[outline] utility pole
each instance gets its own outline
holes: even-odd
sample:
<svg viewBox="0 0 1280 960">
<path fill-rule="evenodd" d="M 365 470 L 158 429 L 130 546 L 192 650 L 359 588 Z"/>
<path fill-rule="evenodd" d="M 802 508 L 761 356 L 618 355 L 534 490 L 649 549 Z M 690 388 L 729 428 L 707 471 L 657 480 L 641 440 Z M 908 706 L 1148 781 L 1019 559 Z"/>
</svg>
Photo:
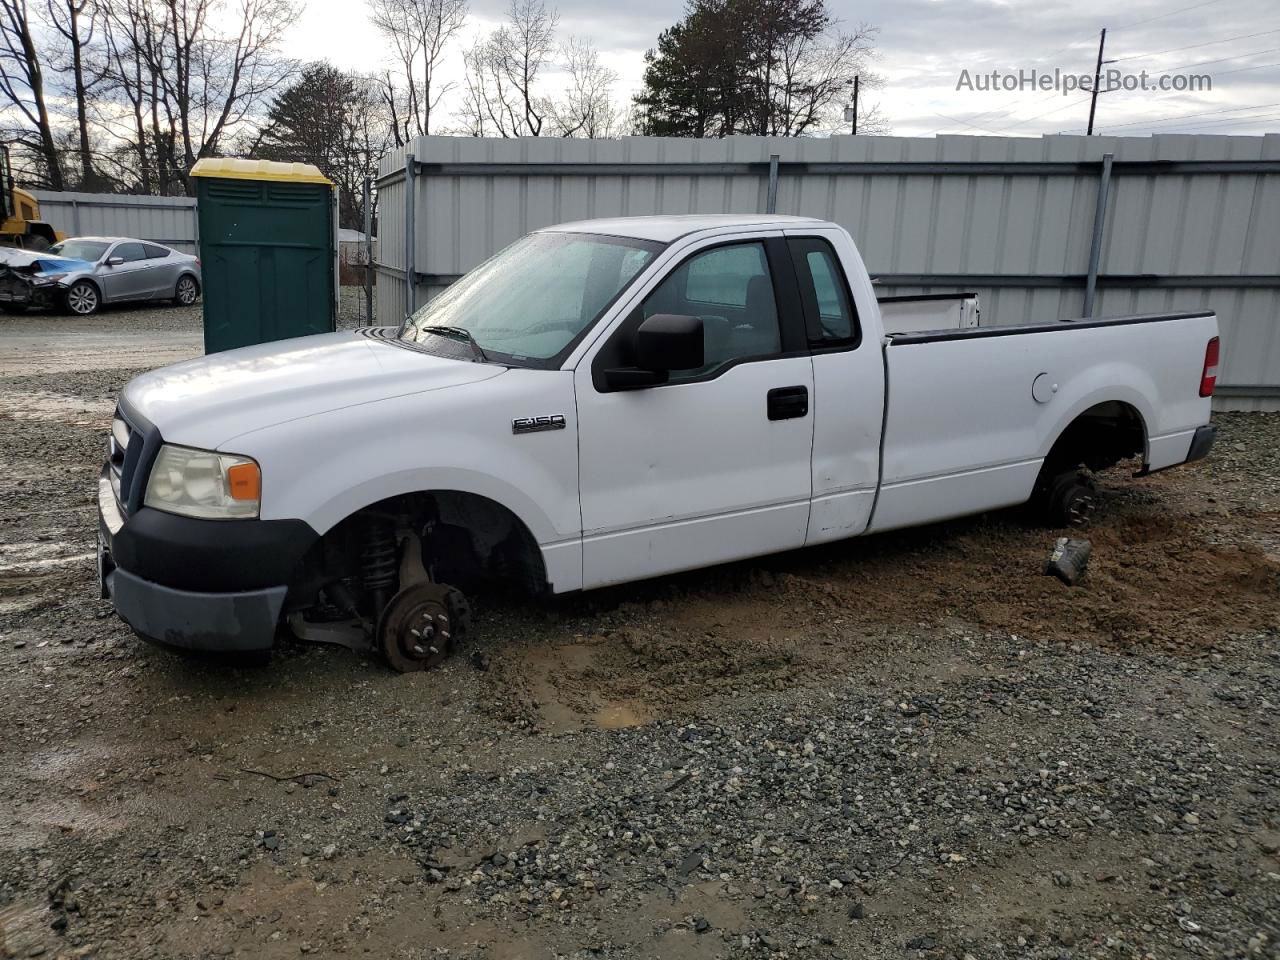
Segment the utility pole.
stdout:
<svg viewBox="0 0 1280 960">
<path fill-rule="evenodd" d="M 1102 28 L 1101 32 L 1092 90 L 1091 101 L 1087 131 L 1086 136 L 1093 136 L 1097 99 L 1099 91 L 1101 72 L 1106 35 L 1106 29 Z"/>
<path fill-rule="evenodd" d="M 858 107 L 859 86 L 860 76 L 855 76 L 851 82 L 853 87 L 852 102 L 850 106 L 846 106 L 844 112 L 844 119 L 851 124 L 851 134 L 857 135 Z"/>
</svg>

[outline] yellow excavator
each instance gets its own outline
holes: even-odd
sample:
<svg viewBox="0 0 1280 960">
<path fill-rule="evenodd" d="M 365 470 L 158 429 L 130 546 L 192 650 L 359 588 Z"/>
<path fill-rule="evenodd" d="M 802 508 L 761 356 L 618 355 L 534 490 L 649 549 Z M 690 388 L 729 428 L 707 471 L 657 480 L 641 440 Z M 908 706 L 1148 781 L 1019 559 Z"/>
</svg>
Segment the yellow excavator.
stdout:
<svg viewBox="0 0 1280 960">
<path fill-rule="evenodd" d="M 41 218 L 39 203 L 33 194 L 16 186 L 13 176 L 8 147 L 0 144 L 0 224 L 0 245 L 13 246 L 36 251 L 46 250 L 54 243 L 66 237 Z"/>
</svg>

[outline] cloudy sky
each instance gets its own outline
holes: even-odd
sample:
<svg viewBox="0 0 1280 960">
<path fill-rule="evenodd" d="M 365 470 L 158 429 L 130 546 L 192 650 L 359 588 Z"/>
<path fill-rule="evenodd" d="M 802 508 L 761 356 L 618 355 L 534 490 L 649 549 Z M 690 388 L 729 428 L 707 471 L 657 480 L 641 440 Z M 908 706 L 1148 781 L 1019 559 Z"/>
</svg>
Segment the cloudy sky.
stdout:
<svg viewBox="0 0 1280 960">
<path fill-rule="evenodd" d="M 1199 74 L 1211 77 L 1211 91 L 1121 90 L 1100 95 L 1096 132 L 1135 135 L 1163 132 L 1255 134 L 1280 131 L 1280 6 L 1273 0 L 1085 0 L 1069 5 L 1026 0 L 828 0 L 828 8 L 849 27 L 865 22 L 879 27 L 877 69 L 886 83 L 867 98 L 880 106 L 893 134 L 908 136 L 954 133 L 1036 136 L 1046 133 L 1083 133 L 1089 111 L 1088 93 L 1037 89 L 992 92 L 980 89 L 979 75 L 1027 71 L 1092 74 L 1100 29 L 1107 28 L 1106 59 L 1118 59 L 1111 67 L 1136 78 L 1144 69 L 1151 79 Z M 680 18 L 685 1 L 547 0 L 560 13 L 559 35 L 589 38 L 620 77 L 617 95 L 625 100 L 640 86 L 644 51 L 653 45 L 659 31 Z M 306 7 L 288 40 L 288 53 L 302 59 L 327 59 L 346 68 L 371 71 L 384 62 L 383 44 L 363 14 L 362 0 L 306 0 Z M 471 0 L 470 32 L 491 30 L 501 19 L 506 0 Z M 964 70 L 968 72 L 968 88 L 958 89 Z M 450 66 L 460 76 L 460 61 Z"/>
</svg>

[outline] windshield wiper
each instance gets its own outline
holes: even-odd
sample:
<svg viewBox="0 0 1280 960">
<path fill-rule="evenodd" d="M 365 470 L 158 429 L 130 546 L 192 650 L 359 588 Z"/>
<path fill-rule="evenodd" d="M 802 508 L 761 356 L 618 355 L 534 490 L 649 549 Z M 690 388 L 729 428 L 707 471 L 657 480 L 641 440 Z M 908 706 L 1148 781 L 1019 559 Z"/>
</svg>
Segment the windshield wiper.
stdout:
<svg viewBox="0 0 1280 960">
<path fill-rule="evenodd" d="M 446 325 L 427 325 L 419 329 L 440 335 L 464 341 L 470 346 L 481 361 L 488 362 L 488 358 L 483 348 L 478 343 L 470 331 L 462 327 Z"/>
</svg>

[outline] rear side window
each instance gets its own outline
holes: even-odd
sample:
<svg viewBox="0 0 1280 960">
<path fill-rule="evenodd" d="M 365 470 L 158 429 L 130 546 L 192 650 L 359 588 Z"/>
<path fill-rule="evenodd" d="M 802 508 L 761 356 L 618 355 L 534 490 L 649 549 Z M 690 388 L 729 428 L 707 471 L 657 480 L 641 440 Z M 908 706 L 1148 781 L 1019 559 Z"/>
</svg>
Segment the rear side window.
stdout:
<svg viewBox="0 0 1280 960">
<path fill-rule="evenodd" d="M 810 342 L 816 346 L 856 346 L 859 339 L 859 329 L 845 275 L 833 248 L 826 240 L 815 238 L 788 238 L 788 244 L 798 280 Z"/>
<path fill-rule="evenodd" d="M 148 259 L 160 259 L 168 256 L 170 252 L 167 248 L 154 244 L 144 243 L 142 246 Z"/>
</svg>

